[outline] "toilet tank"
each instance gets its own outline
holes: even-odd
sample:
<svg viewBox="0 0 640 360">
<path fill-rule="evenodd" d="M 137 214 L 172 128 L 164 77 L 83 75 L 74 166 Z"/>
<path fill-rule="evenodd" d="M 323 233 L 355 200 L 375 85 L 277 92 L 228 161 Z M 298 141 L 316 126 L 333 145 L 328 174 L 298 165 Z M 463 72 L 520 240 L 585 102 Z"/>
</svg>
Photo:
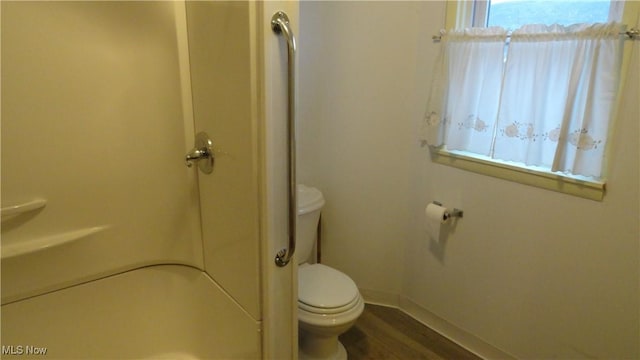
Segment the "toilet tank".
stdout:
<svg viewBox="0 0 640 360">
<path fill-rule="evenodd" d="M 296 257 L 299 264 L 307 262 L 313 251 L 315 243 L 317 239 L 317 228 L 321 210 L 325 203 L 322 193 L 318 189 L 300 184 L 297 187 L 297 199 L 298 207 L 297 211 L 296 246 Z"/>
</svg>

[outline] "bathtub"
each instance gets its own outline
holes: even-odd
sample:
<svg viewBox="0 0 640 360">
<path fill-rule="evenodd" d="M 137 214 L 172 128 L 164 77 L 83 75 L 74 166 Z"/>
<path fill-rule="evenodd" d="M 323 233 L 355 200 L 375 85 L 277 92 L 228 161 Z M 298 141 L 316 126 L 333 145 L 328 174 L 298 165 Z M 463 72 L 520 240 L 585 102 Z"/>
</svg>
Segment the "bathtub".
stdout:
<svg viewBox="0 0 640 360">
<path fill-rule="evenodd" d="M 179 265 L 155 265 L 130 271 L 2 305 L 1 309 L 2 329 L 2 359 L 39 359 L 227 359 L 232 358 L 247 359 L 260 358 L 261 351 L 260 336 L 260 324 L 241 309 L 205 272 L 189 266 Z"/>
</svg>

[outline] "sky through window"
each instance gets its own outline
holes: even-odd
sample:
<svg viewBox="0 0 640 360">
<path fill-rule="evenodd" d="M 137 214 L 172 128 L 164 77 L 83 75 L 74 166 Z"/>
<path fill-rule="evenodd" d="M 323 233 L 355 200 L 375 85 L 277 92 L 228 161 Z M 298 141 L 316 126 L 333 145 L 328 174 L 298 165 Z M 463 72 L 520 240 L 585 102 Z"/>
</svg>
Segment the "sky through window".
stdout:
<svg viewBox="0 0 640 360">
<path fill-rule="evenodd" d="M 550 25 L 554 24 L 567 25 L 578 23 L 604 23 L 608 21 L 611 2 L 600 0 L 565 0 L 561 1 L 537 0 L 493 0 L 489 2 L 487 26 L 501 26 L 507 29 L 514 30 L 525 24 L 543 24 Z"/>
</svg>

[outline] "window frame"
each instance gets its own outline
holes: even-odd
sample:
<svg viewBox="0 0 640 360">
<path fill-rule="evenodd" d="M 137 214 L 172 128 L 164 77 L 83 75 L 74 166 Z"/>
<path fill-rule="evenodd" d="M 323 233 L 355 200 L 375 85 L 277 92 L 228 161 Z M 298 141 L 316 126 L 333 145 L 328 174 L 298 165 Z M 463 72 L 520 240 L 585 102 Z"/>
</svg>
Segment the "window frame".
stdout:
<svg viewBox="0 0 640 360">
<path fill-rule="evenodd" d="M 605 171 L 601 180 L 583 180 L 577 177 L 555 172 L 540 170 L 508 163 L 493 159 L 484 159 L 480 156 L 447 150 L 442 148 L 431 149 L 431 160 L 435 163 L 523 184 L 598 201 L 602 201 L 606 191 L 606 178 L 612 142 L 608 141 L 608 147 L 605 153 Z M 485 0 L 468 1 L 464 0 L 447 0 L 445 23 L 445 29 L 469 27 L 480 22 L 486 24 L 486 17 L 489 1 Z M 640 2 L 626 1 L 612 1 L 609 19 L 613 16 L 624 24 L 633 24 L 640 11 Z M 620 73 L 621 77 L 618 94 L 623 89 L 630 60 L 630 45 L 624 49 Z M 614 130 L 616 121 L 620 97 L 618 96 L 611 125 Z M 613 131 L 610 131 L 608 136 L 611 141 Z"/>
</svg>

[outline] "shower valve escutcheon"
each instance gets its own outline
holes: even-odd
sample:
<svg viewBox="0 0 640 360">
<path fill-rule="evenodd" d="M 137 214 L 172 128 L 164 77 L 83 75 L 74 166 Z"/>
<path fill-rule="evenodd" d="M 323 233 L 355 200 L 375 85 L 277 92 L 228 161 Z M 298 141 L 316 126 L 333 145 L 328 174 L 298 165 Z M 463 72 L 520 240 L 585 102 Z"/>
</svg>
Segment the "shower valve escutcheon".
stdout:
<svg viewBox="0 0 640 360">
<path fill-rule="evenodd" d="M 201 132 L 196 135 L 194 148 L 185 155 L 185 162 L 188 167 L 192 167 L 194 163 L 197 163 L 198 167 L 203 173 L 208 174 L 212 173 L 214 163 L 213 142 L 205 132 Z"/>
</svg>

